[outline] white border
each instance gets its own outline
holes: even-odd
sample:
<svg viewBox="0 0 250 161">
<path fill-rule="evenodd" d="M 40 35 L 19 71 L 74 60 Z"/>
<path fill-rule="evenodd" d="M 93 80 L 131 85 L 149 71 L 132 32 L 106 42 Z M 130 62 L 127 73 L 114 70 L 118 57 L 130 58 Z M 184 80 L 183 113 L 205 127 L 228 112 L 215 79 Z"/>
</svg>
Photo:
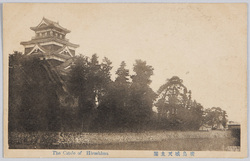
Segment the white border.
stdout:
<svg viewBox="0 0 250 161">
<path fill-rule="evenodd" d="M 1 76 L 0 82 L 2 86 L 0 86 L 1 93 L 0 94 L 0 102 L 2 106 L 1 105 L 0 115 L 2 119 L 2 124 L 0 124 L 0 130 L 1 128 L 0 136 L 2 140 L 1 142 L 0 140 L 0 160 L 4 160 L 3 156 L 3 22 L 3 3 L 247 3 L 247 4 L 249 8 L 250 1 L 246 0 L 1 0 L 0 5 L 0 20 L 1 18 L 0 33 L 1 38 L 0 41 L 0 57 L 1 55 L 0 64 L 0 78 Z M 64 161 L 71 160 L 79 160 L 79 158 L 42 158 L 44 159 L 36 158 L 31 158 L 29 159 L 25 158 L 22 158 L 18 159 L 7 159 L 10 161 L 21 160 L 19 161 L 33 160 L 37 161 L 52 160 Z M 127 160 L 129 159 L 128 158 L 97 158 L 81 158 L 81 159 L 89 161 L 97 160 L 102 161 L 123 161 Z M 242 159 L 230 159 L 226 158 L 224 159 L 208 158 L 204 158 L 194 159 L 197 160 L 203 160 L 207 161 L 212 160 L 223 161 L 230 160 L 237 161 L 241 161 L 248 160 L 249 158 L 249 147 L 248 149 L 248 158 Z M 153 160 L 162 161 L 170 158 L 153 158 L 155 159 L 149 158 L 129 158 L 132 161 L 140 161 L 144 160 L 148 161 Z M 248 64 L 247 68 L 248 74 L 247 79 L 248 77 L 247 85 L 249 86 L 250 83 L 249 78 L 249 73 L 250 67 Z M 248 35 L 247 35 L 249 38 L 249 17 L 250 15 L 248 10 L 248 28 L 247 26 L 248 31 Z M 193 160 L 194 158 L 191 159 L 187 158 L 183 158 L 181 159 L 187 160 Z M 181 160 L 177 158 L 171 158 L 172 161 L 173 160 Z M 249 63 L 250 58 L 249 55 L 247 59 Z M 249 100 L 250 97 L 248 93 L 247 99 Z M 249 42 L 249 41 L 247 43 L 249 48 L 250 43 Z M 249 118 L 247 122 L 248 124 L 250 123 Z M 247 50 L 248 56 L 249 54 L 249 50 Z M 249 146 L 249 140 L 248 138 L 248 148 Z M 248 129 L 248 136 L 249 134 L 249 127 Z M 248 111 L 248 117 L 249 115 L 249 109 Z M 249 92 L 249 87 L 247 91 Z M 248 110 L 249 108 L 249 103 L 248 105 Z"/>
</svg>

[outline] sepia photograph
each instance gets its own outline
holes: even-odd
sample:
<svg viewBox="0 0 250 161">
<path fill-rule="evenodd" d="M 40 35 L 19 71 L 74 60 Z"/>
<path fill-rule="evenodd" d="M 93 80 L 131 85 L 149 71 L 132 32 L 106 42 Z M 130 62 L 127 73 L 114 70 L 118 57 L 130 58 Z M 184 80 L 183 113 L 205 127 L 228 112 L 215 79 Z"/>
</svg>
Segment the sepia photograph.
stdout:
<svg viewBox="0 0 250 161">
<path fill-rule="evenodd" d="M 247 3 L 241 3 L 135 3 L 4 3 L 3 8 L 3 49 L 4 89 L 4 156 L 9 158 L 38 157 L 126 158 L 130 157 L 155 158 L 247 158 Z"/>
</svg>

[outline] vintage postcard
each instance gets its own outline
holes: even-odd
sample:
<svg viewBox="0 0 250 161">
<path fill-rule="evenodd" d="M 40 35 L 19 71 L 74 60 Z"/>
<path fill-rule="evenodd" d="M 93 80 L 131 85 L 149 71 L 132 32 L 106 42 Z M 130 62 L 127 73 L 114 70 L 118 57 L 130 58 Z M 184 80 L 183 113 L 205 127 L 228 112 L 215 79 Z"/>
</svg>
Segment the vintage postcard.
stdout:
<svg viewBox="0 0 250 161">
<path fill-rule="evenodd" d="M 74 4 L 66 3 L 4 3 L 3 8 L 3 58 L 4 80 L 4 157 L 11 158 L 49 157 L 56 158 L 66 157 L 81 158 L 242 158 L 247 157 L 247 4 L 241 3 L 207 4 L 183 3 L 107 3 Z"/>
</svg>

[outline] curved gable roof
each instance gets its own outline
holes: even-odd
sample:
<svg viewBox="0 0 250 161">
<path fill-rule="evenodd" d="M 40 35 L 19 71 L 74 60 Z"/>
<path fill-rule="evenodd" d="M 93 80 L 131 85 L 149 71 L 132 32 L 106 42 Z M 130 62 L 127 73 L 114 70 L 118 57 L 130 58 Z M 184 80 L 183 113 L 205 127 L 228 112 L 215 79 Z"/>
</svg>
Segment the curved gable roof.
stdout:
<svg viewBox="0 0 250 161">
<path fill-rule="evenodd" d="M 67 29 L 61 26 L 60 26 L 58 22 L 55 22 L 46 18 L 43 17 L 42 21 L 35 27 L 30 27 L 30 29 L 36 31 L 40 29 L 43 29 L 50 26 L 53 27 L 57 28 L 67 33 L 68 33 L 71 31 Z"/>
<path fill-rule="evenodd" d="M 32 54 L 35 50 L 39 50 L 43 53 L 44 53 L 45 55 L 46 51 L 43 47 L 38 44 L 36 44 L 30 52 L 26 54 L 28 55 Z"/>
</svg>

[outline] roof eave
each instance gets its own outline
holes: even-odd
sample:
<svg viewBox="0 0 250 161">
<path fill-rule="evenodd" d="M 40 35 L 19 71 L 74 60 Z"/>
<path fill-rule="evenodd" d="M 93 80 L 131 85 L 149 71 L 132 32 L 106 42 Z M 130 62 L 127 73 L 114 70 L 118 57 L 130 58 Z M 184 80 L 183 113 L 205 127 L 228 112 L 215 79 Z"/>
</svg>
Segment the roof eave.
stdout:
<svg viewBox="0 0 250 161">
<path fill-rule="evenodd" d="M 59 28 L 55 26 L 53 26 L 53 27 L 61 30 L 66 33 L 66 34 L 72 32 L 70 30 L 66 29 Z M 31 30 L 36 31 L 42 30 L 46 28 L 45 26 L 45 28 L 43 27 L 44 28 L 34 27 L 30 27 Z"/>
<path fill-rule="evenodd" d="M 50 38 L 46 39 L 43 40 L 47 41 L 56 41 L 56 42 L 64 44 L 74 48 L 78 48 L 80 46 L 78 44 L 74 44 L 70 42 L 62 40 L 55 38 Z M 39 43 L 42 43 L 38 41 L 40 40 L 32 40 L 28 41 L 22 42 L 19 44 L 23 45 L 27 45 Z"/>
</svg>

